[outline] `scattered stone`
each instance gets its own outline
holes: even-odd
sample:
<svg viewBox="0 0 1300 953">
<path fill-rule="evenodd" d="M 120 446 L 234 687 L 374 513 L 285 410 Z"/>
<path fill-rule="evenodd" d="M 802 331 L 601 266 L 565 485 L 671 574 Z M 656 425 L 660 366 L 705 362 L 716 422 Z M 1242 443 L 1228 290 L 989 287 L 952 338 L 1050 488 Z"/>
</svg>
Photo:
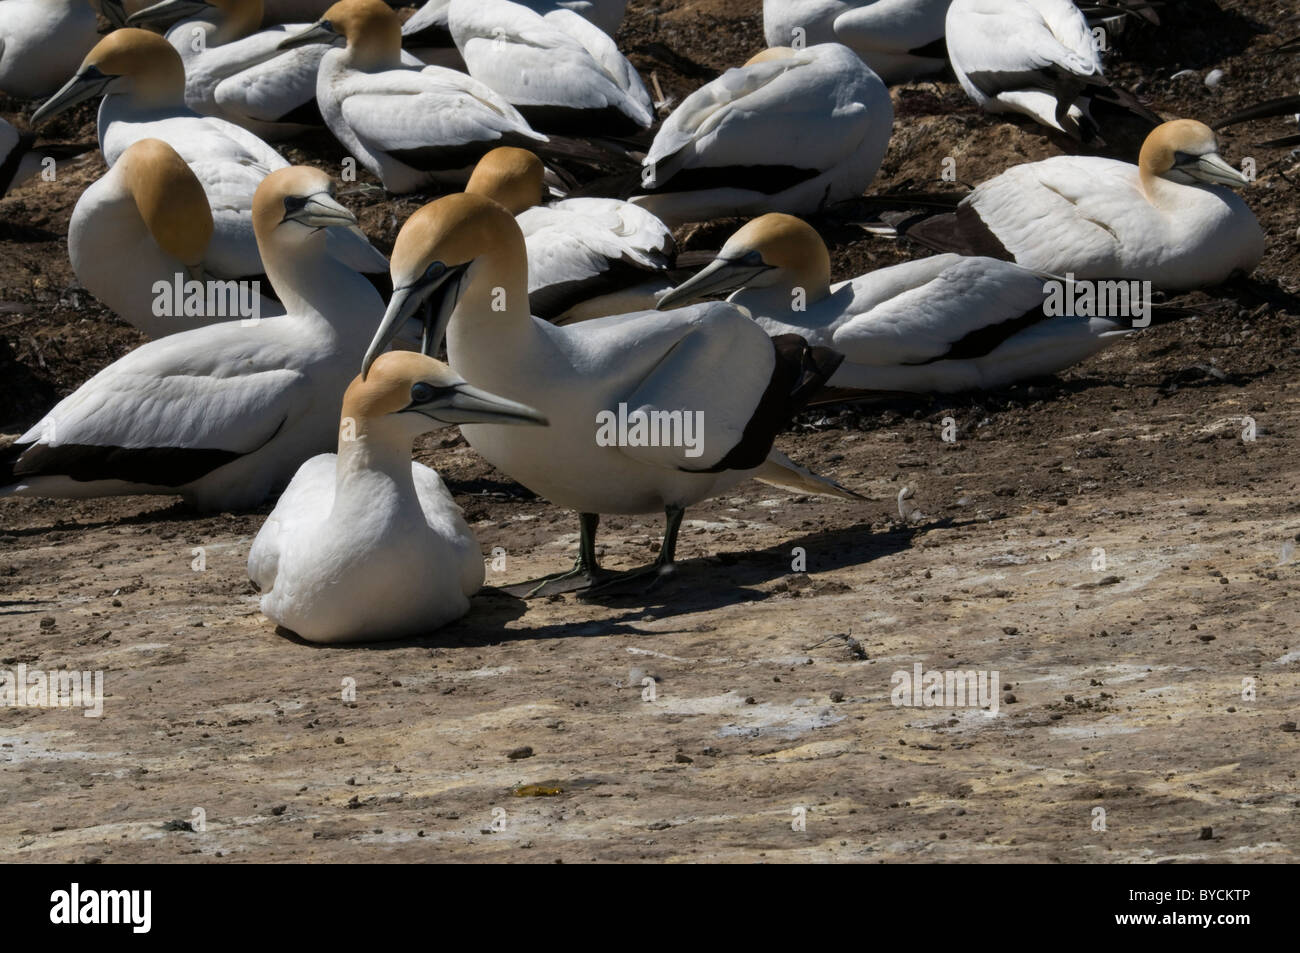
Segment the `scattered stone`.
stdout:
<svg viewBox="0 0 1300 953">
<path fill-rule="evenodd" d="M 507 755 L 508 759 L 513 761 L 531 758 L 534 754 L 534 750 L 529 746 L 522 746 L 510 751 Z"/>
</svg>

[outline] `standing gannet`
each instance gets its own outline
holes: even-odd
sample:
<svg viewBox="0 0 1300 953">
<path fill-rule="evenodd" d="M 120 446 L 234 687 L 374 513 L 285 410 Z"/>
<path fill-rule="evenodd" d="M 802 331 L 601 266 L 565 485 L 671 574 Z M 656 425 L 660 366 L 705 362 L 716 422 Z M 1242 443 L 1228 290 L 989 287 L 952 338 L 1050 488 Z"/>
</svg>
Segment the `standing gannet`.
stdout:
<svg viewBox="0 0 1300 953">
<path fill-rule="evenodd" d="M 517 108 L 530 125 L 544 132 L 611 136 L 632 135 L 651 126 L 654 118 L 651 100 L 639 76 L 608 34 L 570 8 L 548 5 L 532 6 L 507 0 L 453 0 L 448 8 L 449 28 L 471 76 L 492 88 Z"/>
<path fill-rule="evenodd" d="M 98 40 L 96 13 L 88 0 L 3 0 L 0 4 L 0 91 L 21 100 L 46 96 L 55 91 Z"/>
<path fill-rule="evenodd" d="M 925 219 L 906 231 L 907 236 L 937 250 L 1012 260 L 1029 268 L 1055 274 L 1073 273 L 1080 279 L 1119 278 L 1150 280 L 1157 288 L 1177 290 L 1215 285 L 1236 272 L 1250 273 L 1264 253 L 1264 233 L 1245 201 L 1222 185 L 1246 185 L 1248 180 L 1219 156 L 1213 131 L 1196 120 L 1175 120 L 1161 124 L 1146 137 L 1137 165 L 1098 157 L 1060 156 L 1015 166 L 976 187 L 958 206 L 956 212 Z"/>
<path fill-rule="evenodd" d="M 967 95 L 984 110 L 991 113 L 1021 113 L 1046 126 L 1087 142 L 1096 138 L 1097 126 L 1088 109 L 1092 96 L 1101 93 L 1118 96 L 1104 78 L 1101 58 L 1085 16 L 1072 0 L 954 0 L 947 14 L 947 47 L 954 72 Z M 1126 104 L 1155 125 L 1160 119 L 1126 96 Z"/>
<path fill-rule="evenodd" d="M 220 308 L 187 314 L 170 306 L 173 295 L 165 291 L 167 307 L 160 307 L 159 281 L 170 287 L 177 281 L 235 281 L 242 276 L 223 274 L 207 260 L 214 220 L 201 184 L 185 161 L 167 143 L 151 138 L 135 141 L 104 176 L 88 187 L 78 200 L 69 223 L 68 248 L 72 267 L 83 287 L 123 319 L 154 339 L 242 316 L 229 308 L 231 298 L 223 291 Z M 285 313 L 280 303 L 262 293 L 270 288 L 261 288 L 255 306 L 258 317 L 271 317 Z M 253 288 L 247 288 L 236 302 L 253 306 Z"/>
<path fill-rule="evenodd" d="M 157 138 L 167 143 L 190 165 L 206 193 L 215 223 L 207 254 L 213 273 L 234 277 L 257 277 L 264 272 L 253 227 L 252 207 L 254 192 L 268 172 L 289 166 L 286 160 L 256 135 L 222 118 L 197 115 L 184 104 L 184 70 L 179 54 L 162 37 L 139 28 L 121 28 L 106 35 L 89 53 L 73 77 L 34 113 L 33 126 L 84 100 L 103 95 L 98 115 L 98 140 L 106 163 L 112 166 L 130 145 L 141 138 Z M 369 273 L 386 271 L 387 262 L 358 229 L 331 229 L 330 253 L 353 269 Z"/>
<path fill-rule="evenodd" d="M 951 0 L 763 0 L 764 35 L 769 48 L 839 42 L 851 47 L 886 83 L 898 83 L 941 70 L 946 62 L 944 43 L 945 14 Z"/>
<path fill-rule="evenodd" d="M 784 214 L 767 214 L 748 223 L 729 238 L 714 261 L 660 300 L 659 308 L 669 308 L 707 296 L 732 292 L 727 301 L 745 308 L 769 335 L 798 334 L 812 344 L 832 348 L 846 357 L 828 383 L 833 388 L 923 392 L 1002 387 L 1017 380 L 1053 374 L 1096 353 L 1132 332 L 1132 319 L 1052 315 L 1044 276 L 1001 260 L 945 254 L 888 267 L 832 285 L 830 256 L 818 233 L 804 221 Z"/>
<path fill-rule="evenodd" d="M 593 546 L 599 514 L 665 511 L 668 525 L 658 561 L 638 574 L 670 572 L 684 508 L 722 492 L 770 465 L 775 434 L 834 370 L 841 356 L 792 336 L 771 339 L 739 309 L 724 303 L 706 303 L 667 313 L 639 312 L 560 327 L 530 316 L 527 296 L 528 266 L 523 233 L 506 208 L 483 196 L 463 193 L 438 199 L 414 213 L 400 231 L 392 256 L 393 296 L 363 364 L 362 375 L 408 318 L 427 307 L 432 325 L 425 342 L 434 348 L 445 334 L 450 366 L 470 382 L 536 408 L 550 420 L 549 428 L 511 430 L 475 425 L 461 428 L 467 440 L 486 460 L 539 495 L 581 514 L 580 559 L 572 575 L 592 585 L 600 575 Z"/>
<path fill-rule="evenodd" d="M 400 28 L 396 14 L 382 0 L 342 0 L 328 9 L 324 17 L 310 28 L 283 41 L 280 48 L 288 49 L 307 44 L 347 42 L 344 49 L 329 49 L 322 58 L 317 83 L 317 100 L 327 126 L 355 159 L 377 176 L 391 193 L 413 192 L 434 183 L 463 185 L 478 158 L 495 146 L 546 142 L 546 137 L 533 131 L 519 113 L 499 95 L 472 77 L 433 65 L 417 70 L 402 68 Z"/>
<path fill-rule="evenodd" d="M 887 87 L 850 49 L 836 42 L 799 49 L 771 48 L 757 55 L 740 68 L 731 69 L 687 97 L 661 126 L 643 163 L 642 182 L 646 192 L 631 199 L 669 224 L 778 211 L 807 214 L 831 203 L 859 196 L 872 180 L 885 154 L 892 128 L 893 110 Z"/>
<path fill-rule="evenodd" d="M 575 198 L 539 206 L 543 191 L 544 165 L 532 152 L 503 146 L 488 153 L 479 162 L 464 191 L 485 195 L 511 211 L 524 234 L 529 266 L 528 289 L 532 315 L 561 323 L 653 308 L 658 296 L 672 287 L 665 274 L 675 258 L 675 244 L 670 230 L 652 214 L 628 202 L 607 198 Z"/>
<path fill-rule="evenodd" d="M 301 465 L 254 540 L 248 558 L 249 577 L 262 593 L 261 610 L 271 621 L 314 643 L 344 643 L 398 638 L 426 633 L 466 614 L 470 596 L 481 588 L 485 574 L 479 543 L 435 470 L 411 460 L 412 441 L 422 433 L 462 423 L 545 425 L 546 420 L 530 408 L 468 385 L 437 360 L 403 350 L 378 357 L 365 380 L 356 377 L 343 396 L 337 453 L 316 455 Z"/>
<path fill-rule="evenodd" d="M 236 320 L 178 333 L 144 344 L 101 371 L 57 405 L 6 452 L 0 479 L 0 495 L 83 497 L 126 494 L 179 494 L 202 509 L 243 509 L 258 505 L 272 490 L 285 484 L 303 461 L 334 446 L 340 400 L 382 312 L 384 303 L 368 280 L 330 257 L 325 236 L 332 227 L 355 225 L 355 217 L 332 197 L 332 181 L 320 170 L 296 166 L 272 172 L 258 188 L 254 201 L 254 224 L 267 274 L 288 313 L 251 324 Z"/>
</svg>

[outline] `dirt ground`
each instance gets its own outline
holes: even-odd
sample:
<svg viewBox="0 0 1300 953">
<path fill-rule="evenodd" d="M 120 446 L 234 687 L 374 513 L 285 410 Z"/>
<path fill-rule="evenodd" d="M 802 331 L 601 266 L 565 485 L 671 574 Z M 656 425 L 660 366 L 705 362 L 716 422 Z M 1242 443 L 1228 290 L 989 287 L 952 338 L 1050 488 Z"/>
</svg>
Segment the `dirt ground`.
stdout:
<svg viewBox="0 0 1300 953">
<path fill-rule="evenodd" d="M 792 496 L 753 482 L 687 513 L 677 579 L 645 600 L 515 599 L 498 588 L 567 566 L 576 548 L 577 521 L 491 470 L 456 436 L 420 446 L 462 504 L 485 550 L 506 556 L 465 620 L 415 641 L 346 648 L 316 648 L 272 628 L 244 571 L 248 547 L 266 513 L 198 515 L 169 498 L 0 502 L 0 668 L 103 670 L 108 690 L 102 719 L 65 709 L 0 708 L 0 848 L 10 861 L 777 861 L 1286 862 L 1296 859 L 1300 706 L 1300 542 L 1300 268 L 1295 157 L 1250 146 L 1288 131 L 1282 119 L 1233 128 L 1221 138 L 1226 157 L 1256 157 L 1259 179 L 1245 194 L 1268 232 L 1268 253 L 1253 278 L 1173 300 L 1198 314 L 1133 336 L 1058 378 L 988 393 L 832 407 L 805 415 L 777 444 L 793 458 L 866 494 L 862 504 Z M 76 287 L 63 239 L 76 197 L 104 168 L 97 154 L 0 202 L 0 432 L 20 432 L 63 395 L 142 339 Z M 1300 86 L 1300 60 L 1266 52 L 1295 31 L 1286 2 L 1192 0 L 1158 27 L 1136 24 L 1114 38 L 1107 70 L 1164 115 L 1209 119 Z M 1069 148 L 1026 123 L 980 115 L 949 78 L 897 87 L 895 139 L 872 192 L 937 186 L 940 156 L 954 156 L 963 183 Z M 633 0 L 619 40 L 640 70 L 677 98 L 762 47 L 759 0 Z M 891 675 L 923 669 L 996 671 L 998 710 L 892 705 Z M 922 254 L 913 246 L 865 235 L 852 208 L 817 219 L 841 277 Z M 605 562 L 619 568 L 653 559 L 662 525 L 652 516 L 604 520 L 600 540 Z M 346 197 L 381 248 L 423 199 L 389 200 L 371 190 Z M 93 112 L 84 106 L 49 131 L 55 141 L 93 141 Z M 290 146 L 288 155 L 328 168 L 341 154 L 325 137 Z M 685 250 L 716 249 L 735 222 L 684 230 Z M 900 520 L 897 495 L 906 486 L 921 516 Z M 941 439 L 947 416 L 960 428 L 955 443 Z M 1215 89 L 1200 81 L 1215 66 L 1226 74 Z M 24 105 L 4 101 L 0 113 L 13 120 Z M 1123 134 L 1108 148 L 1132 158 Z"/>
</svg>

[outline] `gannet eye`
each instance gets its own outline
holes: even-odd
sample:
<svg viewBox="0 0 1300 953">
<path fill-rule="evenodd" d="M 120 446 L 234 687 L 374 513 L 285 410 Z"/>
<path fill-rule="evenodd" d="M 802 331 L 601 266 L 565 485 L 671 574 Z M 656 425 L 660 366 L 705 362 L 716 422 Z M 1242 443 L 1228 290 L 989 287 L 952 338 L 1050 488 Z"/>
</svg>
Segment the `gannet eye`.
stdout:
<svg viewBox="0 0 1300 953">
<path fill-rule="evenodd" d="M 432 401 L 435 395 L 435 390 L 433 386 L 425 382 L 417 382 L 412 386 L 410 394 L 412 404 L 423 404 Z"/>
</svg>

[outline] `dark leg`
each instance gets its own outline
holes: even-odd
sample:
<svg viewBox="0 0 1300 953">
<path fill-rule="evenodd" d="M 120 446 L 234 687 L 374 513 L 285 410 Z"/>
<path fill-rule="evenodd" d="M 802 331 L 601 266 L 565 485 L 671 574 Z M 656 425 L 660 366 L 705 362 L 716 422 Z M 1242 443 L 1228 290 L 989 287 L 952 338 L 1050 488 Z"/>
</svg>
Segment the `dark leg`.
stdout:
<svg viewBox="0 0 1300 953">
<path fill-rule="evenodd" d="M 617 574 L 607 574 L 608 578 L 581 591 L 580 595 L 611 595 L 629 593 L 645 593 L 654 589 L 662 580 L 675 572 L 675 550 L 680 527 L 685 511 L 683 507 L 669 506 L 665 508 L 666 527 L 659 555 L 652 564 Z M 647 577 L 651 577 L 647 586 L 639 584 Z"/>
<path fill-rule="evenodd" d="M 595 540 L 600 515 L 593 513 L 580 513 L 580 540 L 578 557 L 573 569 L 545 576 L 539 579 L 509 587 L 505 591 L 528 599 L 542 593 L 548 595 L 588 587 L 601 581 L 607 574 L 600 568 L 595 549 Z"/>
</svg>

